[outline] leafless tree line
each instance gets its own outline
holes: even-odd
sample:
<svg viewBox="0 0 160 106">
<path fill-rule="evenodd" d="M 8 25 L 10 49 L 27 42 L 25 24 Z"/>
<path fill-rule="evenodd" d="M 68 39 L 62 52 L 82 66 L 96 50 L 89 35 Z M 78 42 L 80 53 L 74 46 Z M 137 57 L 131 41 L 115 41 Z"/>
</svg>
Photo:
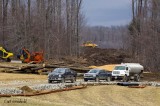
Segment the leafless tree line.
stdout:
<svg viewBox="0 0 160 106">
<path fill-rule="evenodd" d="M 160 70 L 160 64 L 159 66 L 160 60 L 160 0 L 132 0 L 132 8 L 133 20 L 129 28 L 131 37 L 130 35 L 131 40 L 132 38 L 131 50 L 133 55 L 138 62 L 140 62 L 145 65 L 148 69 L 153 71 L 158 70 Z"/>
<path fill-rule="evenodd" d="M 81 11 L 82 0 L 0 0 L 0 45 L 4 46 L 4 47 L 8 48 L 16 53 L 20 48 L 25 46 L 27 48 L 32 51 L 35 51 L 44 50 L 46 59 L 53 58 L 58 58 L 65 55 L 70 55 L 70 56 L 74 55 L 78 56 L 79 54 L 79 32 L 81 31 L 81 27 L 83 24 L 83 15 Z"/>
<path fill-rule="evenodd" d="M 96 26 L 94 27 L 85 27 L 83 31 L 81 42 L 84 43 L 82 42 L 92 41 L 94 43 L 98 44 L 98 47 L 101 48 L 106 48 L 123 49 L 128 49 L 128 45 L 130 44 L 128 33 L 129 35 L 129 32 L 127 28 L 129 27 L 127 26 L 116 26 L 108 27 L 100 26 Z"/>
<path fill-rule="evenodd" d="M 159 67 L 160 59 L 160 0 L 132 0 L 132 17 L 133 15 L 132 21 L 128 27 L 129 31 L 127 31 L 127 26 L 125 27 L 113 27 L 109 28 L 100 26 L 92 27 L 86 27 L 83 33 L 82 38 L 82 42 L 89 41 L 93 41 L 91 42 L 96 43 L 100 46 L 98 47 L 107 48 L 118 48 L 127 49 L 126 53 L 127 52 L 131 53 L 133 58 L 135 58 L 130 62 L 139 62 L 144 65 L 147 69 L 151 71 L 155 71 L 160 70 L 160 65 Z"/>
</svg>

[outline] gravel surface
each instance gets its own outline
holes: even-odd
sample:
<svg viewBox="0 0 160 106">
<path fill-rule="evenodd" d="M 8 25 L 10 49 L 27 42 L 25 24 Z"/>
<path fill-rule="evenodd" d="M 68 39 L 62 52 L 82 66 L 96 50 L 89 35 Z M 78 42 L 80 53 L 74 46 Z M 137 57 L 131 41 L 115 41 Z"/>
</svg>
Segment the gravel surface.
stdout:
<svg viewBox="0 0 160 106">
<path fill-rule="evenodd" d="M 0 84 L 1 86 L 0 90 L 0 94 L 20 94 L 24 92 L 20 89 L 20 88 L 24 86 L 27 86 L 36 91 L 51 90 L 55 90 L 62 89 L 68 87 L 82 85 L 117 85 L 118 82 L 85 82 L 81 81 L 81 80 L 74 83 L 58 83 L 48 84 L 45 80 L 41 81 L 42 80 L 28 81 L 30 80 L 24 81 L 26 80 L 22 81 L 14 80 L 15 81 L 6 82 L 2 82 L 1 80 Z M 142 85 L 146 85 L 156 87 L 160 87 L 160 83 L 158 82 L 129 82 L 132 83 L 137 83 Z M 4 85 L 8 85 L 11 84 L 10 86 L 6 87 L 4 87 Z"/>
<path fill-rule="evenodd" d="M 15 94 L 21 94 L 23 91 L 17 88 L 0 88 L 0 94 L 12 94 L 10 95 Z"/>
</svg>

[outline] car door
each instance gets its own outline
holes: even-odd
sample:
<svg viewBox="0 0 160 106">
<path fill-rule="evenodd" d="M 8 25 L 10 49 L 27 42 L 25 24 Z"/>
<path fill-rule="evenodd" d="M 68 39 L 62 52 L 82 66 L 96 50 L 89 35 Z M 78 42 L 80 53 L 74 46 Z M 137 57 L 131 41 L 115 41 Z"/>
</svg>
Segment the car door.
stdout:
<svg viewBox="0 0 160 106">
<path fill-rule="evenodd" d="M 105 74 L 103 70 L 100 70 L 99 73 L 99 77 L 100 79 L 104 79 L 105 78 Z"/>
<path fill-rule="evenodd" d="M 66 73 L 65 76 L 66 79 L 71 79 L 72 75 L 71 74 L 71 70 L 70 69 L 66 69 L 65 72 Z"/>
</svg>

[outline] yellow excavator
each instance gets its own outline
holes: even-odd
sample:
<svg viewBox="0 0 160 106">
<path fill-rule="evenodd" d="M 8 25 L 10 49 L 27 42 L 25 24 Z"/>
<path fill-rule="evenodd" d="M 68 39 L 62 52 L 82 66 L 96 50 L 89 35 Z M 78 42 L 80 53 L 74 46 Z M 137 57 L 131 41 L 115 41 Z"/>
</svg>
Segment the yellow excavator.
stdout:
<svg viewBox="0 0 160 106">
<path fill-rule="evenodd" d="M 14 55 L 14 54 L 8 51 L 4 48 L 1 46 L 0 47 L 0 57 L 1 59 L 6 61 L 9 62 L 11 61 L 11 59 Z"/>
<path fill-rule="evenodd" d="M 82 47 L 86 47 L 93 48 L 98 47 L 98 45 L 91 42 L 92 41 L 86 41 L 88 42 L 84 42 L 82 45 Z"/>
</svg>

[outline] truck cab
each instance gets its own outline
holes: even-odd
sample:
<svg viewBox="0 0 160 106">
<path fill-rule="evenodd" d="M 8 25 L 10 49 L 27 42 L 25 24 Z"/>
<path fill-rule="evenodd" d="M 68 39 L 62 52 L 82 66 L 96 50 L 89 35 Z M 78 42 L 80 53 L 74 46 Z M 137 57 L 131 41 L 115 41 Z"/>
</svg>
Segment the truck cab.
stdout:
<svg viewBox="0 0 160 106">
<path fill-rule="evenodd" d="M 115 66 L 114 70 L 112 72 L 112 78 L 115 79 L 123 79 L 124 76 L 126 76 L 124 75 L 129 76 L 129 68 L 124 65 L 118 65 L 116 66 Z"/>
</svg>

